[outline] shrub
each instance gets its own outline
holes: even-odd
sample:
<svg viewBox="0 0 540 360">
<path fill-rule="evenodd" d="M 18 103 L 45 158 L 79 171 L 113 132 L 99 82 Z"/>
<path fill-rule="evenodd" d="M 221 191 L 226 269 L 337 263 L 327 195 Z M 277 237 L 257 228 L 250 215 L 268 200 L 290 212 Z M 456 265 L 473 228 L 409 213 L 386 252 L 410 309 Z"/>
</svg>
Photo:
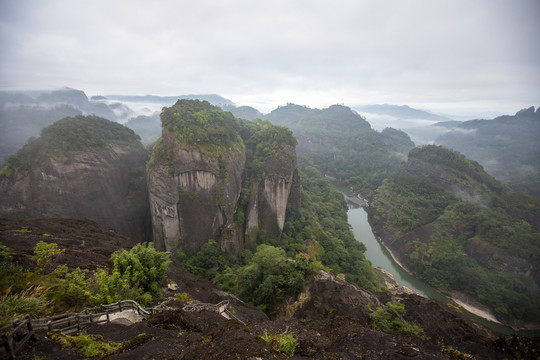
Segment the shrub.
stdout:
<svg viewBox="0 0 540 360">
<path fill-rule="evenodd" d="M 395 331 L 415 335 L 425 340 L 429 339 L 422 327 L 417 324 L 408 322 L 403 319 L 405 312 L 405 305 L 398 302 L 387 302 L 386 307 L 378 307 L 374 312 L 369 315 L 373 326 L 376 330 L 387 332 L 393 332 Z"/>
<path fill-rule="evenodd" d="M 7 263 L 11 260 L 11 256 L 9 252 L 9 248 L 2 244 L 0 244 L 0 265 Z"/>
<path fill-rule="evenodd" d="M 149 244 L 138 244 L 129 251 L 125 250 L 117 251 L 111 255 L 115 267 L 111 273 L 104 269 L 98 269 L 91 275 L 88 270 L 82 270 L 78 268 L 71 272 L 67 272 L 65 267 L 60 267 L 53 274 L 60 275 L 65 271 L 65 281 L 50 294 L 58 302 L 68 308 L 73 308 L 85 306 L 93 306 L 106 303 L 110 303 L 125 299 L 131 299 L 137 301 L 144 306 L 161 297 L 160 286 L 164 279 L 169 262 L 169 255 L 165 252 L 158 252 Z"/>
<path fill-rule="evenodd" d="M 297 343 L 297 336 L 292 334 L 281 334 L 278 339 L 278 351 L 284 353 L 288 355 L 292 355 L 294 353 Z"/>
<path fill-rule="evenodd" d="M 161 295 L 159 290 L 160 286 L 164 279 L 170 261 L 168 252 L 159 252 L 155 250 L 152 243 L 146 244 L 137 244 L 129 251 L 123 250 L 113 253 L 111 257 L 114 267 L 112 276 L 125 281 L 127 285 L 141 288 L 143 295 L 146 300 L 151 299 L 159 299 Z M 148 293 L 150 297 L 143 294 Z"/>
<path fill-rule="evenodd" d="M 258 337 L 260 338 L 279 352 L 281 352 L 288 355 L 292 355 L 295 351 L 298 339 L 296 335 L 285 332 L 286 333 L 274 334 L 269 334 L 266 330 L 263 334 Z"/>
<path fill-rule="evenodd" d="M 35 245 L 34 250 L 34 254 L 31 259 L 37 262 L 38 267 L 42 268 L 51 261 L 53 257 L 66 251 L 65 249 L 59 248 L 57 243 L 48 243 L 41 241 Z"/>
<path fill-rule="evenodd" d="M 182 292 L 184 293 L 180 293 L 176 294 L 176 299 L 182 302 L 188 302 L 192 301 L 188 293 L 186 292 Z"/>
</svg>

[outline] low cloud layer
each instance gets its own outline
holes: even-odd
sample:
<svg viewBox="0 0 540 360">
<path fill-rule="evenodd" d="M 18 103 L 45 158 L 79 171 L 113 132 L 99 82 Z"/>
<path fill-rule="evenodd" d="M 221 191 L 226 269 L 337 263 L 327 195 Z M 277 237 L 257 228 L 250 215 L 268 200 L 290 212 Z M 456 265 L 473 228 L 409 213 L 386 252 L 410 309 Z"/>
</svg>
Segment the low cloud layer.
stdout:
<svg viewBox="0 0 540 360">
<path fill-rule="evenodd" d="M 292 1 L 278 0 L 257 2 L 242 0 L 222 2 L 206 0 L 188 1 L 89 1 L 75 0 L 25 1 L 5 0 L 0 3 L 0 38 L 2 49 L 0 68 L 0 89 L 40 89 L 68 86 L 84 90 L 90 95 L 119 93 L 173 95 L 191 93 L 218 93 L 240 104 L 248 104 L 266 111 L 280 104 L 294 102 L 318 108 L 339 102 L 349 105 L 377 103 L 407 104 L 449 114 L 493 112 L 508 113 L 540 103 L 540 52 L 536 43 L 540 33 L 540 4 L 537 0 L 377 1 Z"/>
</svg>

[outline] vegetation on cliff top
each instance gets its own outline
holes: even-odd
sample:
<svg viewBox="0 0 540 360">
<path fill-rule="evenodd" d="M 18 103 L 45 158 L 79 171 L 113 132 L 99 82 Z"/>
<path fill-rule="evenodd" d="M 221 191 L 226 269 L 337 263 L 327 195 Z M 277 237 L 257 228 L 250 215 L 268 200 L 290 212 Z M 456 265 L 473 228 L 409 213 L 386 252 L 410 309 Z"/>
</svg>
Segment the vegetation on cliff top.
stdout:
<svg viewBox="0 0 540 360">
<path fill-rule="evenodd" d="M 73 117 L 66 117 L 44 128 L 41 132 L 41 136 L 35 139 L 31 139 L 15 154 L 7 158 L 3 168 L 0 170 L 0 174 L 9 175 L 13 171 L 25 171 L 29 170 L 32 162 L 39 153 L 44 153 L 65 160 L 67 154 L 92 149 L 102 149 L 112 142 L 124 146 L 139 149 L 143 149 L 139 136 L 135 134 L 132 130 L 120 124 L 93 115 L 87 116 L 80 115 Z"/>
<path fill-rule="evenodd" d="M 245 144 L 246 162 L 246 166 L 244 179 L 241 191 L 240 199 L 235 216 L 236 222 L 244 224 L 248 205 L 253 191 L 257 191 L 260 181 L 265 179 L 267 160 L 272 156 L 280 153 L 289 157 L 286 161 L 296 161 L 290 157 L 295 153 L 290 150 L 296 146 L 297 142 L 291 131 L 288 128 L 274 125 L 266 120 L 256 119 L 252 121 L 240 120 L 240 134 Z"/>
<path fill-rule="evenodd" d="M 74 116 L 81 115 L 81 111 L 70 105 L 65 104 L 52 107 L 42 107 L 30 105 L 21 105 L 17 107 L 0 106 L 0 127 L 2 130 L 0 133 L 0 164 L 4 159 L 13 154 L 22 147 L 30 136 L 38 136 L 42 128 L 51 124 L 60 119 L 70 116 Z M 3 97 L 6 93 L 0 92 L 0 102 L 3 106 Z M 17 102 L 20 100 L 16 98 L 12 101 Z"/>
<path fill-rule="evenodd" d="M 244 145 L 239 135 L 239 126 L 238 121 L 231 113 L 223 111 L 221 108 L 211 105 L 208 101 L 190 100 L 183 99 L 178 101 L 172 107 L 164 107 L 161 114 L 162 127 L 172 132 L 179 144 L 187 147 L 194 146 L 200 147 L 201 151 L 209 155 L 218 155 L 225 149 L 233 148 Z"/>
<path fill-rule="evenodd" d="M 246 158 L 246 175 L 247 183 L 243 186 L 251 190 L 252 185 L 258 186 L 259 181 L 265 178 L 265 169 L 268 158 L 279 152 L 291 156 L 295 153 L 285 147 L 290 146 L 293 150 L 297 143 L 292 133 L 288 128 L 274 125 L 268 121 L 256 119 L 255 121 L 240 120 L 240 134 L 245 144 Z"/>
<path fill-rule="evenodd" d="M 522 193 L 511 192 L 484 171 L 478 163 L 466 159 L 463 155 L 438 146 L 426 146 L 410 151 L 409 160 L 417 162 L 413 173 L 404 166 L 399 172 L 387 179 L 377 191 L 371 203 L 371 219 L 376 228 L 385 233 L 385 241 L 401 249 L 400 254 L 402 259 L 417 276 L 443 292 L 459 291 L 465 293 L 491 308 L 499 319 L 506 321 L 521 321 L 535 323 L 540 322 L 540 294 L 535 277 L 540 265 L 540 234 L 536 220 L 540 207 L 539 200 Z"/>
</svg>

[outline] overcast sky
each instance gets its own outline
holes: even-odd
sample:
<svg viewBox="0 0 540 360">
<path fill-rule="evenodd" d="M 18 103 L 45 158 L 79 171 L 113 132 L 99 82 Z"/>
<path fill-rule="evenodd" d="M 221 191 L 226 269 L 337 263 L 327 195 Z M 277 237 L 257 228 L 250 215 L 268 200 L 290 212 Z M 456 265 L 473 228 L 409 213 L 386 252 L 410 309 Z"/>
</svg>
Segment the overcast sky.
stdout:
<svg viewBox="0 0 540 360">
<path fill-rule="evenodd" d="M 350 105 L 382 103 L 403 104 L 447 114 L 513 113 L 521 108 L 540 104 L 540 0 L 375 0 L 371 1 L 265 0 L 124 1 L 110 0 L 0 0 L 0 89 L 48 89 L 66 86 L 84 90 L 88 95 L 125 94 L 175 95 L 201 93 L 217 93 L 241 105 L 252 105 L 265 112 L 289 102 L 320 108 L 336 103 Z"/>
</svg>

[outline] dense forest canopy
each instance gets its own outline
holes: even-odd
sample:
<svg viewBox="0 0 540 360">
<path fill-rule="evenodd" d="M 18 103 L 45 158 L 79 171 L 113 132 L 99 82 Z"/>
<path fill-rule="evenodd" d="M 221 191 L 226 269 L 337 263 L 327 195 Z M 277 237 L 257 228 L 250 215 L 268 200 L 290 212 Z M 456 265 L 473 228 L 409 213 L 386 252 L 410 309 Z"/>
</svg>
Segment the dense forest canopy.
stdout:
<svg viewBox="0 0 540 360">
<path fill-rule="evenodd" d="M 307 155 L 322 173 L 335 177 L 350 186 L 356 191 L 367 195 L 373 192 L 387 176 L 398 168 L 407 153 L 414 145 L 407 134 L 399 130 L 393 129 L 386 129 L 380 133 L 372 129 L 369 123 L 361 116 L 348 107 L 341 105 L 334 105 L 322 110 L 308 108 L 300 105 L 289 104 L 273 111 L 265 117 L 274 123 L 289 127 L 293 132 L 299 143 L 298 153 Z"/>
<path fill-rule="evenodd" d="M 174 133 L 176 139 L 185 146 L 196 146 L 209 152 L 214 153 L 227 148 L 241 145 L 242 141 L 239 135 L 239 126 L 238 121 L 230 112 L 225 112 L 218 107 L 212 105 L 206 101 L 192 100 L 178 100 L 176 104 L 170 107 L 164 107 L 161 114 L 162 127 Z"/>
<path fill-rule="evenodd" d="M 538 217 L 540 210 L 540 201 L 526 194 L 512 192 L 484 171 L 478 163 L 466 159 L 463 155 L 439 146 L 425 146 L 411 150 L 408 162 L 396 173 L 384 181 L 373 198 L 370 213 L 372 222 L 388 244 L 394 249 L 398 249 L 402 258 L 415 275 L 447 294 L 453 291 L 460 291 L 489 306 L 500 320 L 513 322 L 540 322 L 540 294 L 538 290 L 540 259 L 540 225 Z"/>
</svg>

